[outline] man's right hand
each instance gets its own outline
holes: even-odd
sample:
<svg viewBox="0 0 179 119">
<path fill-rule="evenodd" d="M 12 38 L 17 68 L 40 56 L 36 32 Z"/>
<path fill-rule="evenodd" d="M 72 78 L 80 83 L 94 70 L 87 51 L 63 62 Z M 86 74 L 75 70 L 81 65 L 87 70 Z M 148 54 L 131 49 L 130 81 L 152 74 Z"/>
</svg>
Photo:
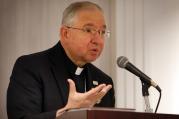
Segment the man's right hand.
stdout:
<svg viewBox="0 0 179 119">
<path fill-rule="evenodd" d="M 98 101 L 102 99 L 105 94 L 112 88 L 112 85 L 101 84 L 94 88 L 93 88 L 87 92 L 83 93 L 78 93 L 76 90 L 75 83 L 70 79 L 68 79 L 69 87 L 70 88 L 69 91 L 69 95 L 67 104 L 64 108 L 60 109 L 57 111 L 57 115 L 56 116 L 62 115 L 60 114 L 66 110 L 78 108 L 84 108 L 93 107 Z"/>
</svg>

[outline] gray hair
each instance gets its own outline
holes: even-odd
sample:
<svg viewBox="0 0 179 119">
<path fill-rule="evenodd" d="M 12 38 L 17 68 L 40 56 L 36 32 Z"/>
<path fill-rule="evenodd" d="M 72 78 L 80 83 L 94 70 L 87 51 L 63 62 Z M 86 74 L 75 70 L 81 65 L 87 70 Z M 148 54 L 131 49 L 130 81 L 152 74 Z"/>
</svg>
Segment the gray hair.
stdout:
<svg viewBox="0 0 179 119">
<path fill-rule="evenodd" d="M 72 25 L 76 14 L 78 11 L 86 9 L 97 9 L 101 11 L 102 12 L 103 12 L 102 8 L 98 5 L 94 3 L 87 1 L 84 1 L 80 2 L 76 2 L 71 4 L 64 10 L 62 20 L 62 25 Z"/>
</svg>

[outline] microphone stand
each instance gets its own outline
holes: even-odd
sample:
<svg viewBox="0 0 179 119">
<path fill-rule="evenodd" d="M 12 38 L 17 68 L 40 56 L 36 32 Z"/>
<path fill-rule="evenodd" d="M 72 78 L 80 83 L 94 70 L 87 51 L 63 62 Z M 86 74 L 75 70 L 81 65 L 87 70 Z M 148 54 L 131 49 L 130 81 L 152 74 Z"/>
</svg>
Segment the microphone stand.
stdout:
<svg viewBox="0 0 179 119">
<path fill-rule="evenodd" d="M 142 85 L 142 95 L 143 95 L 146 107 L 145 112 L 147 112 L 152 113 L 153 111 L 153 110 L 150 106 L 149 97 L 148 99 L 149 94 L 148 90 L 150 86 L 151 85 L 147 83 L 142 80 L 142 78 L 140 78 Z"/>
</svg>

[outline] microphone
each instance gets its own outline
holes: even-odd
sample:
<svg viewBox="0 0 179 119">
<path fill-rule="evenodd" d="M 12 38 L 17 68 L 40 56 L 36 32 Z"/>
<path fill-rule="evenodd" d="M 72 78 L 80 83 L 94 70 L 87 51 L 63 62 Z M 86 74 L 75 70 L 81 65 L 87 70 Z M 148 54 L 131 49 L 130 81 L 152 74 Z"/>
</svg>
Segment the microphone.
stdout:
<svg viewBox="0 0 179 119">
<path fill-rule="evenodd" d="M 126 57 L 122 56 L 120 56 L 117 60 L 117 65 L 121 68 L 123 68 L 134 74 L 139 77 L 142 81 L 150 85 L 151 86 L 155 87 L 160 93 L 161 91 L 161 90 L 159 86 L 149 77 L 141 71 L 131 63 L 129 61 Z"/>
</svg>

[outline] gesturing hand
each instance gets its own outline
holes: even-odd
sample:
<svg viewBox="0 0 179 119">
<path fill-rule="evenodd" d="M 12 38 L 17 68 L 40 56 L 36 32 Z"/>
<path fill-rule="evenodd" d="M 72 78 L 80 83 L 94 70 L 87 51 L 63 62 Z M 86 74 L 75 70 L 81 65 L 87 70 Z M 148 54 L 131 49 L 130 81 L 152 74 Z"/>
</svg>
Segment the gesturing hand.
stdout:
<svg viewBox="0 0 179 119">
<path fill-rule="evenodd" d="M 102 98 L 112 87 L 111 85 L 107 85 L 107 86 L 104 84 L 102 84 L 96 87 L 85 93 L 78 93 L 76 90 L 75 83 L 70 79 L 68 79 L 70 89 L 69 90 L 69 96 L 68 101 L 66 107 L 67 109 L 78 108 L 91 107 L 95 105 L 95 104 L 98 100 L 102 99 Z"/>
<path fill-rule="evenodd" d="M 68 101 L 65 107 L 61 109 L 60 108 L 57 112 L 57 117 L 59 112 L 60 113 L 64 111 L 65 110 L 67 110 L 77 108 L 84 108 L 93 107 L 96 103 L 97 101 L 101 100 L 106 93 L 112 88 L 112 85 L 101 84 L 94 88 L 93 88 L 87 92 L 83 93 L 80 93 L 76 91 L 75 83 L 70 79 L 68 79 L 69 87 L 69 94 Z"/>
</svg>

